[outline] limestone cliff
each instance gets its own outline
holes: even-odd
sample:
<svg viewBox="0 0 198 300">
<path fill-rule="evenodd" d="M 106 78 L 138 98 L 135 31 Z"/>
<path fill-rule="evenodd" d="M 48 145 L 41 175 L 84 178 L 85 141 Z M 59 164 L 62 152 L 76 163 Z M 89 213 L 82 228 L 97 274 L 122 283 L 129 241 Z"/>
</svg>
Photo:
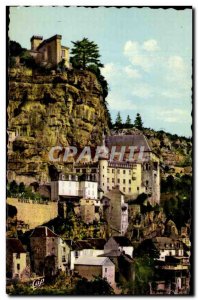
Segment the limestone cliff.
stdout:
<svg viewBox="0 0 198 300">
<path fill-rule="evenodd" d="M 64 146 L 71 145 L 81 147 L 88 145 L 93 146 L 100 144 L 103 131 L 108 131 L 108 121 L 107 112 L 103 97 L 102 88 L 95 75 L 88 71 L 77 71 L 71 70 L 67 72 L 61 73 L 42 74 L 35 70 L 28 69 L 24 67 L 18 67 L 20 68 L 10 69 L 9 78 L 8 107 L 7 106 L 8 121 L 8 179 L 30 183 L 36 181 L 44 182 L 48 180 L 49 167 L 50 163 L 48 158 L 48 154 L 51 147 L 59 145 Z"/>
</svg>

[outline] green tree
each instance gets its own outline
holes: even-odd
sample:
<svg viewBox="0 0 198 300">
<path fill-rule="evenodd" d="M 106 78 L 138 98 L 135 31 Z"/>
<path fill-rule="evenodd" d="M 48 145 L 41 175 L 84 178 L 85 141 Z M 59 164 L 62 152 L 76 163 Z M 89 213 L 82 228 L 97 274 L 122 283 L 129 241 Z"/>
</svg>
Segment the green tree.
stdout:
<svg viewBox="0 0 198 300">
<path fill-rule="evenodd" d="M 126 128 L 131 128 L 132 127 L 131 120 L 130 116 L 128 114 L 127 117 L 125 125 Z"/>
<path fill-rule="evenodd" d="M 134 257 L 140 257 L 147 256 L 152 259 L 158 259 L 160 254 L 159 250 L 156 247 L 152 240 L 153 239 L 145 239 L 134 251 Z"/>
<path fill-rule="evenodd" d="M 18 42 L 14 41 L 10 40 L 12 41 L 9 41 L 9 56 L 15 56 L 13 57 L 21 55 L 23 51 L 24 50 Z"/>
<path fill-rule="evenodd" d="M 107 278 L 96 277 L 94 280 L 90 281 L 86 280 L 88 279 L 83 278 L 78 281 L 75 288 L 73 292 L 74 295 L 113 295 L 114 293 L 112 287 L 111 287 L 106 279 Z"/>
<path fill-rule="evenodd" d="M 85 70 L 90 64 L 95 65 L 99 67 L 103 67 L 103 65 L 100 61 L 100 57 L 98 45 L 93 42 L 94 41 L 90 41 L 86 38 L 84 38 L 80 41 L 72 42 L 74 45 L 74 46 L 71 50 L 71 55 L 73 55 L 71 58 L 71 64 L 72 62 L 74 68 L 79 68 Z"/>
<path fill-rule="evenodd" d="M 136 118 L 134 122 L 134 126 L 139 129 L 142 130 L 143 128 L 143 124 L 142 119 L 139 113 L 137 113 Z"/>
<path fill-rule="evenodd" d="M 25 186 L 23 182 L 22 181 L 19 185 L 19 193 L 24 193 L 25 191 Z"/>
<path fill-rule="evenodd" d="M 118 112 L 115 122 L 115 126 L 116 128 L 121 129 L 123 125 L 122 123 L 122 119 L 120 113 L 121 112 Z"/>
</svg>

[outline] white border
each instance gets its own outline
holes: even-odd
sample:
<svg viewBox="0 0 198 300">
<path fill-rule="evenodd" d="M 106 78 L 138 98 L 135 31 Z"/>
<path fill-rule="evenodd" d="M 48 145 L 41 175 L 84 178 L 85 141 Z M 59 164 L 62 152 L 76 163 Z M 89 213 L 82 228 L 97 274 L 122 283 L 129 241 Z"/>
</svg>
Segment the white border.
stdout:
<svg viewBox="0 0 198 300">
<path fill-rule="evenodd" d="M 5 103 L 6 95 L 6 54 L 5 49 L 6 35 L 6 21 L 5 6 L 37 6 L 48 6 L 52 5 L 57 6 L 118 6 L 181 6 L 192 6 L 196 10 L 198 6 L 198 1 L 178 0 L 179 1 L 168 0 L 164 1 L 156 0 L 135 0 L 131 1 L 127 0 L 117 0 L 111 1 L 99 0 L 101 1 L 91 0 L 84 1 L 76 0 L 68 0 L 66 1 L 62 0 L 56 1 L 52 0 L 44 1 L 31 0 L 27 1 L 21 0 L 10 0 L 6 1 L 4 0 L 0 2 L 0 30 L 1 42 L 3 39 L 3 44 L 1 44 L 0 67 L 1 65 L 0 74 L 0 82 L 1 86 L 0 91 L 1 95 L 0 99 L 1 103 L 0 108 L 0 120 L 1 124 L 0 131 L 0 159 L 0 196 L 1 206 L 0 226 L 1 248 L 0 263 L 1 269 L 0 292 L 0 299 L 7 299 L 9 296 L 5 294 L 5 267 L 6 263 L 5 256 L 5 168 L 6 164 L 5 157 L 5 150 L 6 148 L 5 143 L 6 121 L 6 101 Z M 197 242 L 194 246 L 194 260 L 195 264 L 194 269 L 194 288 L 196 293 L 196 271 L 198 267 L 196 256 Z M 194 206 L 195 210 L 194 217 L 194 233 L 197 227 L 197 223 L 196 221 L 198 214 L 196 202 L 196 197 L 197 193 L 194 194 Z M 197 118 L 194 118 L 194 128 L 198 128 L 198 123 Z M 197 148 L 197 135 L 194 150 L 194 156 Z M 198 179 L 196 179 L 194 183 L 196 188 L 198 185 Z M 194 171 L 197 170 L 197 163 L 195 160 Z M 33 297 L 23 297 L 23 299 L 36 299 Z M 197 40 L 196 35 L 194 41 L 196 50 Z M 39 298 L 50 299 L 52 297 L 41 297 Z M 12 296 L 12 299 L 17 299 L 18 297 Z M 197 113 L 197 104 L 194 111 Z M 71 299 L 75 297 L 64 296 Z M 196 21 L 195 23 L 195 35 L 196 33 Z M 197 80 L 193 83 L 197 85 Z M 194 244 L 196 237 L 194 234 Z M 195 94 L 194 96 L 194 103 L 195 101 Z M 182 297 L 183 299 L 188 297 Z M 74 298 L 80 298 L 79 296 Z"/>
</svg>

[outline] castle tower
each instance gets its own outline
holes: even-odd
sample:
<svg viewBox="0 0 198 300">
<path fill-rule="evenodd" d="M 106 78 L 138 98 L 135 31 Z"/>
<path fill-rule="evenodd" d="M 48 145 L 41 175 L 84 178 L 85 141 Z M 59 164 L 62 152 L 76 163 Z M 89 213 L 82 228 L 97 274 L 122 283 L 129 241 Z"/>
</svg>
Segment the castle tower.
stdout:
<svg viewBox="0 0 198 300">
<path fill-rule="evenodd" d="M 31 42 L 31 49 L 32 51 L 36 51 L 38 46 L 40 45 L 43 40 L 43 37 L 41 36 L 32 36 L 30 40 Z"/>
</svg>

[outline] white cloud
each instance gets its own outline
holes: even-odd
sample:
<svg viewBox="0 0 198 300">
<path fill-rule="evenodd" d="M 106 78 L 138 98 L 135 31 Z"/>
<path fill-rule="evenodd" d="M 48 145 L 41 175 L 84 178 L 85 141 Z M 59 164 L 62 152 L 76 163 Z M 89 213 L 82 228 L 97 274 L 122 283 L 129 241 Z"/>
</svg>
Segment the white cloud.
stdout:
<svg viewBox="0 0 198 300">
<path fill-rule="evenodd" d="M 139 71 L 129 66 L 125 66 L 127 67 L 123 67 L 125 68 L 123 69 L 125 73 L 126 73 L 129 78 L 132 78 L 137 79 L 142 77 Z"/>
<path fill-rule="evenodd" d="M 151 98 L 149 97 L 153 96 L 153 91 L 152 87 L 147 84 L 143 84 L 145 83 L 142 84 L 134 85 L 131 91 L 131 94 L 137 97 L 142 98 Z"/>
<path fill-rule="evenodd" d="M 156 40 L 150 40 L 145 41 L 142 45 L 136 41 L 127 41 L 124 46 L 124 55 L 127 56 L 132 65 L 141 67 L 144 71 L 149 72 L 152 67 L 155 63 L 157 58 L 158 57 L 152 53 L 158 49 L 159 49 L 158 45 Z"/>
<path fill-rule="evenodd" d="M 133 101 L 125 98 L 125 100 L 122 95 L 117 94 L 113 93 L 110 93 L 107 98 L 107 101 L 111 109 L 120 111 L 127 110 L 137 110 L 137 105 L 132 102 Z"/>
<path fill-rule="evenodd" d="M 157 110 L 156 117 L 157 119 L 162 120 L 169 123 L 187 123 L 185 122 L 192 118 L 191 117 L 188 111 L 177 108 L 166 110 L 162 110 L 164 109 L 160 108 Z"/>
<path fill-rule="evenodd" d="M 158 42 L 156 40 L 152 39 L 151 39 L 149 40 L 148 40 L 144 42 L 142 47 L 144 50 L 153 52 L 154 51 L 158 51 L 160 49 L 158 45 Z"/>
<path fill-rule="evenodd" d="M 185 64 L 183 58 L 180 56 L 170 56 L 168 60 L 168 64 L 167 65 L 169 70 L 175 72 L 184 72 L 185 70 Z"/>
<path fill-rule="evenodd" d="M 107 79 L 111 78 L 117 71 L 117 68 L 114 63 L 110 63 L 106 64 L 102 69 L 101 67 L 101 72 L 103 76 Z"/>
</svg>

